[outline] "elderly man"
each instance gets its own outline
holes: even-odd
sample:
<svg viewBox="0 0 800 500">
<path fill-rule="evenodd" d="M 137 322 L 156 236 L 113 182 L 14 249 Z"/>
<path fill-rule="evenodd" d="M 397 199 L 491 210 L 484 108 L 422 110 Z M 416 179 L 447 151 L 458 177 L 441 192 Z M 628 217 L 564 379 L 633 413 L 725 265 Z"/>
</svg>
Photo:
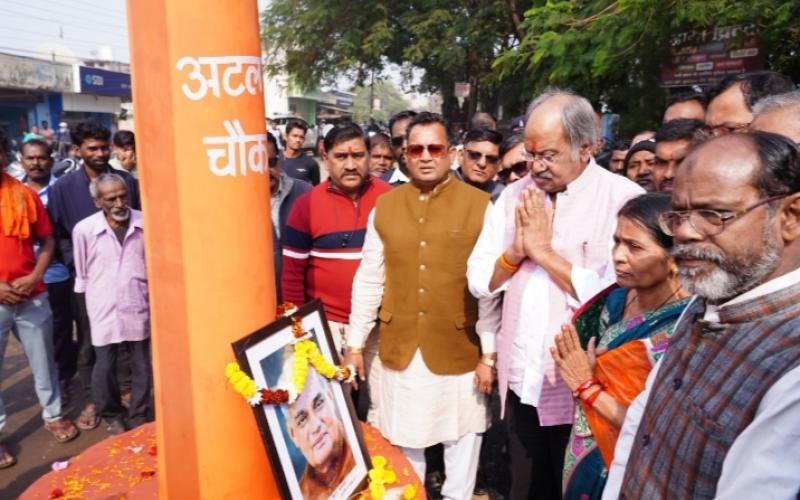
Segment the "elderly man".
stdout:
<svg viewBox="0 0 800 500">
<path fill-rule="evenodd" d="M 589 101 L 568 91 L 552 89 L 537 97 L 529 107 L 524 142 L 530 164 L 530 175 L 508 187 L 486 215 L 482 233 L 469 260 L 467 272 L 471 291 L 477 297 L 495 297 L 504 292 L 501 330 L 497 336 L 497 371 L 505 419 L 508 428 L 512 475 L 511 498 L 560 498 L 563 460 L 573 415 L 572 395 L 558 375 L 547 353 L 562 323 L 568 321 L 579 304 L 613 281 L 611 261 L 612 236 L 616 225 L 616 213 L 627 200 L 643 192 L 636 184 L 597 165 L 590 155 L 597 140 L 594 113 Z"/>
<path fill-rule="evenodd" d="M 329 174 L 328 179 L 299 197 L 289 215 L 283 238 L 283 265 L 281 283 L 283 300 L 301 305 L 316 297 L 321 299 L 332 330 L 337 352 L 341 353 L 349 320 L 351 305 L 350 295 L 353 278 L 359 265 L 368 216 L 380 195 L 391 190 L 390 186 L 369 174 L 366 139 L 359 125 L 348 123 L 334 126 L 325 138 L 325 159 Z"/>
<path fill-rule="evenodd" d="M 472 186 L 488 193 L 493 201 L 497 199 L 505 186 L 501 183 L 494 180 L 501 163 L 500 146 L 503 138 L 501 134 L 488 128 L 471 129 L 464 138 L 464 147 L 459 153 L 459 168 L 455 172 L 456 177 Z"/>
<path fill-rule="evenodd" d="M 704 120 L 706 111 L 706 98 L 704 94 L 695 92 L 683 92 L 670 96 L 667 100 L 666 107 L 663 118 L 663 123 L 667 123 L 677 119 Z"/>
<path fill-rule="evenodd" d="M 759 100 L 770 95 L 781 94 L 795 89 L 793 82 L 787 77 L 779 73 L 767 71 L 744 73 L 730 76 L 723 79 L 707 92 L 708 104 L 705 118 L 706 128 L 710 135 L 716 136 L 728 133 L 745 131 L 753 119 L 752 107 Z"/>
<path fill-rule="evenodd" d="M 419 476 L 425 478 L 425 448 L 438 443 L 444 443 L 446 478 L 440 494 L 449 499 L 469 499 L 474 488 L 480 445 L 488 420 L 484 393 L 491 389 L 493 357 L 481 356 L 481 351 L 494 354 L 493 338 L 479 339 L 476 329 L 478 302 L 467 290 L 466 271 L 467 258 L 480 232 L 483 216 L 490 202 L 487 194 L 455 179 L 449 172 L 455 152 L 449 148 L 445 123 L 439 115 L 425 112 L 415 116 L 408 126 L 406 151 L 411 182 L 381 197 L 370 215 L 364 247 L 364 256 L 354 281 L 350 333 L 347 340 L 348 353 L 345 361 L 354 363 L 363 378 L 362 347 L 376 320 L 380 318 L 379 355 L 384 368 L 380 380 L 377 426 L 390 442 L 401 447 Z"/>
<path fill-rule="evenodd" d="M 75 269 L 75 292 L 85 294 L 87 312 L 96 359 L 92 374 L 92 396 L 99 415 L 106 420 L 108 431 L 115 435 L 144 423 L 150 415 L 151 372 L 150 353 L 150 323 L 142 216 L 140 212 L 129 207 L 127 181 L 116 173 L 106 173 L 95 178 L 90 185 L 90 191 L 100 211 L 78 223 L 73 232 L 73 242 Z M 121 402 L 117 373 L 117 361 L 122 348 L 126 349 L 130 359 L 131 375 L 131 396 L 127 414 Z"/>
<path fill-rule="evenodd" d="M 337 412 L 332 392 L 326 380 L 315 370 L 311 369 L 308 373 L 304 390 L 294 402 L 285 407 L 286 428 L 290 438 L 308 463 L 299 480 L 300 488 L 304 499 L 327 499 L 355 467 L 355 459 L 351 448 L 346 439 L 343 423 Z M 281 386 L 291 386 L 292 362 L 293 358 L 289 357 L 284 365 L 281 377 Z"/>
<path fill-rule="evenodd" d="M 676 119 L 663 124 L 656 134 L 655 139 L 655 161 L 651 170 L 652 179 L 655 185 L 655 191 L 672 192 L 673 182 L 676 170 L 681 161 L 688 155 L 694 142 L 700 138 L 704 124 L 701 120 L 681 119 Z"/>
<path fill-rule="evenodd" d="M 750 127 L 751 129 L 765 131 L 783 135 L 789 138 L 797 144 L 800 144 L 800 89 L 790 92 L 769 96 L 757 102 L 753 109 L 755 117 Z"/>
<path fill-rule="evenodd" d="M 757 132 L 725 136 L 700 145 L 685 159 L 677 173 L 672 198 L 673 211 L 660 215 L 662 229 L 675 238 L 674 254 L 684 286 L 700 296 L 691 302 L 676 326 L 665 356 L 651 373 L 644 390 L 629 407 L 616 449 L 603 498 L 794 498 L 800 489 L 796 443 L 800 430 L 800 260 L 800 156 L 793 142 L 775 134 Z"/>
<path fill-rule="evenodd" d="M 408 171 L 406 165 L 405 147 L 406 141 L 406 131 L 411 119 L 418 113 L 408 110 L 397 112 L 389 119 L 389 128 L 391 136 L 391 144 L 392 150 L 397 166 L 384 173 L 381 177 L 382 180 L 388 183 L 393 187 L 398 187 L 409 182 Z"/>
</svg>

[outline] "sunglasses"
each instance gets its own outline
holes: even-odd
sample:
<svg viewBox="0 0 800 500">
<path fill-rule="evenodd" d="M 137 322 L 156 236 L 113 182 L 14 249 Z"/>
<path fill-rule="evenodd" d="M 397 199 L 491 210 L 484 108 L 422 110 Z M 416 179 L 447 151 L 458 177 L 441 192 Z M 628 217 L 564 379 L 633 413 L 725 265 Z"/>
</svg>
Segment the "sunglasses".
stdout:
<svg viewBox="0 0 800 500">
<path fill-rule="evenodd" d="M 396 148 L 398 148 L 402 146 L 405 139 L 405 137 L 403 136 L 395 136 L 391 138 L 391 145 Z"/>
<path fill-rule="evenodd" d="M 476 162 L 480 161 L 482 157 L 486 159 L 486 165 L 494 165 L 498 164 L 500 160 L 499 156 L 495 155 L 487 155 L 477 151 L 465 149 L 464 151 L 466 155 L 471 161 Z"/>
<path fill-rule="evenodd" d="M 528 161 L 521 161 L 511 165 L 507 168 L 501 169 L 497 174 L 499 178 L 504 179 L 509 179 L 512 173 L 521 178 L 527 174 L 529 170 Z"/>
<path fill-rule="evenodd" d="M 406 154 L 409 158 L 418 159 L 422 157 L 426 149 L 432 158 L 439 158 L 443 157 L 447 150 L 446 146 L 442 144 L 431 144 L 427 145 L 415 144 L 409 144 L 406 148 Z"/>
<path fill-rule="evenodd" d="M 278 164 L 279 160 L 277 156 L 272 156 L 274 157 L 268 157 L 268 166 L 271 168 L 275 168 Z"/>
</svg>

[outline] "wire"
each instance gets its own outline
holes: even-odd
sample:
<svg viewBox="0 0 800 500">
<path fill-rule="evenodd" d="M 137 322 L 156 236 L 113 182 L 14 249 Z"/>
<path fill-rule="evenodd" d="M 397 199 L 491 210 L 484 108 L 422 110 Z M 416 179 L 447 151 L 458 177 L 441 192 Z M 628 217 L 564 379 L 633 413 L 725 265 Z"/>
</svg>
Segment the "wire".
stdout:
<svg viewBox="0 0 800 500">
<path fill-rule="evenodd" d="M 37 57 L 37 59 L 42 59 L 46 61 L 53 62 L 49 59 L 53 56 L 52 52 L 32 50 L 16 48 L 17 47 L 0 46 L 0 50 L 19 52 L 23 54 L 8 53 L 4 55 L 16 55 L 31 57 L 27 54 L 43 55 L 48 57 L 47 58 Z M 77 59 L 88 59 L 93 60 L 97 58 L 96 55 L 90 55 L 79 53 L 73 53 L 73 55 L 69 56 L 61 54 L 56 55 L 55 57 L 60 57 L 64 58 L 71 57 Z M 130 64 L 126 61 L 116 60 L 106 61 L 107 62 L 115 62 L 123 64 Z M 5 54 L 0 53 L 1 56 Z"/>
<path fill-rule="evenodd" d="M 108 30 L 95 24 L 76 21 L 69 21 L 69 22 L 62 20 L 43 17 L 31 14 L 8 9 L 4 7 L 0 12 L 4 11 L 11 14 L 15 14 L 21 16 L 32 19 L 36 19 L 61 25 L 67 25 L 71 24 L 76 25 L 84 25 L 88 27 L 84 29 L 90 29 L 94 31 L 105 31 L 114 35 L 127 38 L 127 28 L 123 26 L 117 25 L 116 26 L 125 31 L 121 33 L 117 30 Z M 106 26 L 114 26 L 107 23 Z"/>
<path fill-rule="evenodd" d="M 7 30 L 29 34 L 38 35 L 40 36 L 31 40 L 43 43 L 61 43 L 65 44 L 72 43 L 88 44 L 93 48 L 99 48 L 100 46 L 107 45 L 122 49 L 126 52 L 129 52 L 129 47 L 128 46 L 98 41 L 91 41 L 66 35 L 62 38 L 56 38 L 57 42 L 53 42 L 52 40 L 43 39 L 40 37 L 51 37 L 54 35 L 45 33 L 13 27 L 0 26 L 0 30 Z M 23 38 L 19 35 L 12 35 L 16 38 Z"/>
<path fill-rule="evenodd" d="M 48 0 L 47 4 L 49 8 L 49 6 L 54 4 L 60 7 L 65 8 L 71 11 L 78 10 L 82 10 L 94 14 L 105 16 L 115 17 L 122 20 L 128 19 L 126 13 L 119 13 L 110 11 L 106 12 L 103 11 L 98 7 L 94 9 L 81 6 L 66 4 L 53 0 Z M 123 11 L 125 10 L 123 7 Z"/>
</svg>

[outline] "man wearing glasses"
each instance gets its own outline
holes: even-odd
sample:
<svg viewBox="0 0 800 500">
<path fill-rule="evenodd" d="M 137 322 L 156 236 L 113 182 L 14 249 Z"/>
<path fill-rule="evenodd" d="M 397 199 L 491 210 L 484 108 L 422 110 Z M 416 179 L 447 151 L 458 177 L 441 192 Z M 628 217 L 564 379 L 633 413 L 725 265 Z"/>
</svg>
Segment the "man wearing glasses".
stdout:
<svg viewBox="0 0 800 500">
<path fill-rule="evenodd" d="M 619 437 L 603 498 L 794 498 L 800 489 L 796 448 L 790 445 L 800 433 L 800 289 L 800 157 L 796 146 L 785 137 L 763 131 L 719 137 L 697 147 L 684 161 L 676 174 L 671 211 L 661 214 L 660 225 L 675 241 L 673 252 L 684 287 L 698 295 L 686 308 L 675 329 L 666 353 L 648 379 L 645 389 L 630 405 Z"/>
<path fill-rule="evenodd" d="M 529 175 L 507 187 L 486 215 L 483 230 L 469 259 L 467 273 L 470 290 L 478 298 L 495 298 L 503 294 L 501 327 L 497 335 L 497 372 L 504 419 L 508 428 L 512 478 L 510 498 L 560 498 L 564 454 L 574 416 L 572 394 L 558 375 L 548 352 L 562 323 L 568 322 L 580 304 L 614 281 L 611 252 L 617 212 L 627 200 L 645 191 L 626 178 L 609 172 L 595 163 L 591 152 L 598 142 L 594 111 L 589 101 L 568 91 L 552 89 L 537 97 L 528 108 L 524 139 Z M 495 310 L 480 318 L 491 324 L 501 311 Z"/>
<path fill-rule="evenodd" d="M 380 198 L 369 219 L 362 260 L 354 281 L 346 362 L 355 364 L 362 381 L 364 373 L 362 351 L 367 336 L 379 318 L 379 354 L 383 370 L 378 381 L 380 397 L 377 410 L 377 428 L 395 445 L 400 446 L 421 479 L 425 477 L 425 447 L 443 443 L 447 477 L 440 492 L 444 498 L 471 498 L 475 482 L 481 440 L 488 423 L 485 393 L 492 391 L 494 358 L 493 335 L 479 338 L 478 302 L 467 290 L 466 261 L 480 232 L 484 215 L 490 202 L 487 194 L 455 179 L 449 172 L 455 153 L 448 145 L 445 121 L 438 115 L 425 112 L 414 117 L 408 126 L 406 154 L 411 181 Z"/>
<path fill-rule="evenodd" d="M 488 193 L 494 203 L 505 186 L 501 183 L 496 181 L 495 177 L 501 164 L 501 158 L 499 152 L 501 143 L 503 138 L 501 134 L 488 128 L 471 129 L 465 136 L 463 149 L 459 153 L 459 162 L 460 166 L 456 172 L 456 177 L 470 185 Z"/>
<path fill-rule="evenodd" d="M 706 134 L 710 136 L 717 136 L 729 133 L 744 132 L 753 120 L 752 106 L 761 99 L 767 96 L 789 92 L 795 89 L 793 82 L 786 76 L 772 71 L 757 72 L 734 75 L 724 78 L 708 91 L 708 105 L 705 118 Z"/>
<path fill-rule="evenodd" d="M 405 149 L 406 139 L 406 131 L 410 122 L 417 113 L 410 110 L 405 110 L 397 113 L 390 118 L 389 123 L 389 128 L 391 135 L 391 148 L 397 166 L 384 173 L 381 177 L 382 180 L 388 183 L 393 187 L 398 187 L 410 181 L 409 175 L 406 165 Z"/>
</svg>

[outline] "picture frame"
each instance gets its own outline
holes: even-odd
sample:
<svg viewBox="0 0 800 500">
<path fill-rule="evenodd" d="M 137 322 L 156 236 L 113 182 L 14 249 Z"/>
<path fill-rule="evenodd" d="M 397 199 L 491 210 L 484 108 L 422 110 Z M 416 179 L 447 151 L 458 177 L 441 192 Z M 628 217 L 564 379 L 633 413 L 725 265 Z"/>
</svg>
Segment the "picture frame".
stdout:
<svg viewBox="0 0 800 500">
<path fill-rule="evenodd" d="M 370 459 L 351 398 L 349 385 L 322 376 L 310 365 L 304 389 L 293 404 L 265 404 L 252 407 L 276 482 L 284 499 L 329 498 L 335 500 L 346 500 L 366 488 L 370 463 Z M 232 344 L 235 357 L 240 366 L 255 382 L 257 386 L 271 389 L 291 383 L 292 349 L 294 340 L 291 317 L 283 317 Z M 340 362 L 321 301 L 316 299 L 298 308 L 293 315 L 301 318 L 303 330 L 308 332 L 324 357 L 337 366 Z"/>
</svg>

